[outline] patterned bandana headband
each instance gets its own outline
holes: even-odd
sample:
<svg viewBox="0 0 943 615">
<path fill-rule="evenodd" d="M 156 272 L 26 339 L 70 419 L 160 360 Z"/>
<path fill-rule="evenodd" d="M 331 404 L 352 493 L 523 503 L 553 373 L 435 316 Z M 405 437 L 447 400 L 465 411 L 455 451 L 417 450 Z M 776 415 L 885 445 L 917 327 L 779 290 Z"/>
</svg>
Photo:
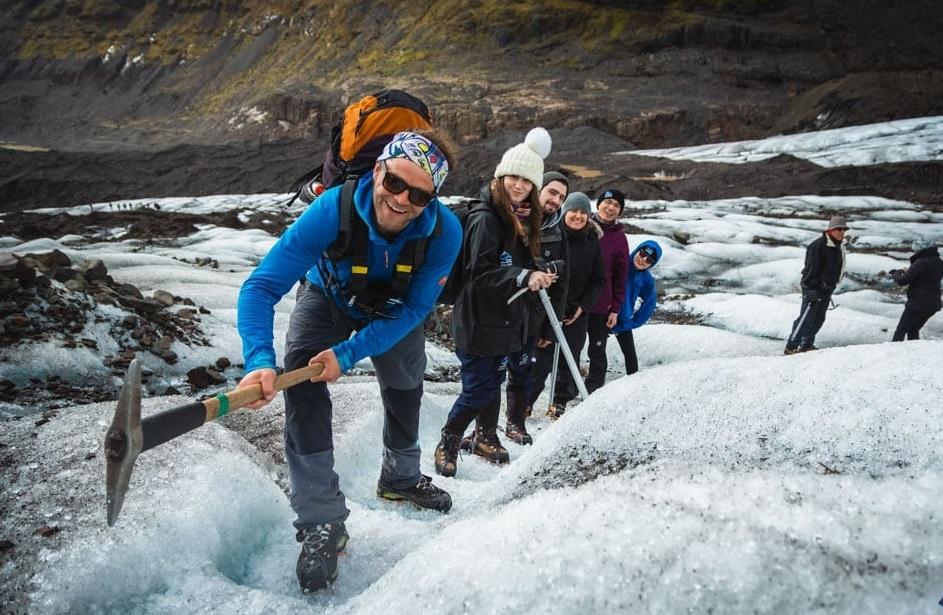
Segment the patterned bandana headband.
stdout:
<svg viewBox="0 0 943 615">
<path fill-rule="evenodd" d="M 435 192 L 438 193 L 448 174 L 449 168 L 446 157 L 434 143 L 425 137 L 412 132 L 398 132 L 387 145 L 379 156 L 378 161 L 395 158 L 404 158 L 418 165 L 431 176 Z"/>
</svg>

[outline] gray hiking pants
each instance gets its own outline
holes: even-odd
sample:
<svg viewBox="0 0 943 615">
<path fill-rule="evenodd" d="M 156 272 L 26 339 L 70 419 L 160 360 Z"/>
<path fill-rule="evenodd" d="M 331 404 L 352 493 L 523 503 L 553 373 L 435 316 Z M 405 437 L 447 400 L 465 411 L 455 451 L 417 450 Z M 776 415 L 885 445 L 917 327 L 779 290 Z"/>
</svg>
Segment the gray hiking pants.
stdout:
<svg viewBox="0 0 943 615">
<path fill-rule="evenodd" d="M 291 484 L 290 502 L 297 515 L 295 524 L 298 528 L 343 521 L 349 514 L 334 466 L 332 427 L 332 404 L 326 383 L 305 382 L 284 391 L 286 412 L 285 431 L 285 453 Z M 420 448 L 418 442 L 419 412 L 422 393 L 422 379 L 426 365 L 423 329 L 420 325 L 384 354 L 372 358 L 384 406 L 383 457 L 380 480 L 384 486 L 402 488 L 415 486 L 420 478 Z M 350 336 L 356 326 L 333 305 L 320 288 L 306 283 L 299 291 L 286 336 L 285 370 L 304 367 L 313 356 Z"/>
</svg>

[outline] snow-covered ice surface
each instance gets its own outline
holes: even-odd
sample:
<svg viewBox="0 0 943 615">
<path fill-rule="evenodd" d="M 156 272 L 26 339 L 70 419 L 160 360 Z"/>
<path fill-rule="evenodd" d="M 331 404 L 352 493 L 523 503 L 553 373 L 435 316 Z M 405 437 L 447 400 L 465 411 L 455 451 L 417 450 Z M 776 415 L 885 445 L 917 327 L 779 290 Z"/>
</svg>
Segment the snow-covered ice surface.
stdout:
<svg viewBox="0 0 943 615">
<path fill-rule="evenodd" d="M 628 151 L 630 154 L 705 162 L 742 163 L 762 160 L 785 154 L 809 160 L 823 167 L 846 166 L 861 166 L 892 162 L 943 160 L 943 116 L 924 118 L 915 118 L 868 125 L 781 136 L 760 140 L 672 148 Z"/>
<path fill-rule="evenodd" d="M 13 488 L 17 498 L 47 502 L 47 522 L 73 527 L 61 549 L 43 552 L 31 599 L 37 613 L 94 612 L 133 613 L 200 612 L 287 613 L 321 609 L 339 613 L 422 612 L 801 612 L 900 613 L 931 612 L 943 593 L 943 539 L 939 527 L 943 417 L 940 408 L 943 341 L 834 348 L 795 357 L 763 356 L 673 362 L 614 381 L 551 425 L 538 418 L 539 435 L 531 448 L 511 446 L 512 463 L 504 469 L 464 456 L 455 479 L 436 479 L 456 500 L 452 513 L 445 516 L 378 501 L 373 494 L 380 461 L 381 405 L 372 382 L 332 386 L 336 405 L 352 409 L 336 435 L 337 468 L 352 511 L 348 524 L 352 539 L 339 565 L 340 579 L 330 591 L 306 598 L 297 592 L 293 573 L 296 554 L 289 503 L 270 477 L 273 471 L 245 441 L 214 424 L 140 456 L 121 518 L 113 529 L 105 528 L 100 468 L 100 440 L 112 407 L 93 404 L 62 415 L 54 428 L 42 430 L 30 453 L 56 465 L 47 484 L 31 484 L 28 469 Z M 423 402 L 421 437 L 424 471 L 431 473 L 431 453 L 452 398 L 431 393 Z M 180 402 L 172 398 L 146 401 L 150 412 Z"/>
<path fill-rule="evenodd" d="M 513 462 L 503 469 L 465 456 L 456 479 L 435 479 L 454 496 L 453 513 L 444 516 L 376 500 L 382 421 L 378 388 L 369 376 L 347 377 L 334 386 L 336 461 L 350 508 L 351 543 L 340 561 L 340 581 L 330 590 L 308 598 L 297 592 L 291 508 L 278 483 L 285 467 L 220 424 L 211 424 L 144 454 L 138 460 L 121 517 L 113 530 L 104 526 L 102 438 L 114 412 L 111 403 L 64 410 L 41 427 L 28 420 L 5 421 L 2 452 L 14 469 L 1 473 L 6 534 L 17 537 L 16 556 L 1 560 L 0 582 L 26 596 L 33 613 L 89 613 L 502 612 L 931 613 L 943 594 L 943 540 L 939 531 L 943 486 L 943 380 L 943 315 L 935 315 L 923 329 L 924 342 L 887 343 L 903 308 L 904 295 L 885 275 L 889 269 L 905 267 L 915 236 L 943 243 L 943 215 L 919 204 L 871 197 L 792 195 L 769 199 L 629 202 L 624 212 L 631 246 L 655 238 L 666 252 L 654 272 L 664 293 L 653 322 L 634 332 L 642 372 L 627 379 L 617 343 L 609 343 L 610 383 L 552 425 L 538 412 L 528 424 L 536 440 L 532 448 L 508 444 Z M 240 357 L 235 308 L 239 285 L 276 239 L 264 231 L 206 227 L 173 243 L 154 245 L 124 238 L 120 227 L 105 237 L 68 236 L 22 242 L 0 222 L 0 249 L 23 253 L 59 248 L 76 262 L 100 257 L 116 280 L 197 300 L 211 311 L 201 319 L 212 347 L 174 346 L 180 362 L 159 369 L 182 374 L 221 355 Z M 854 164 L 869 160 L 939 159 L 941 117 L 712 147 L 727 158 L 807 151 L 819 164 Z M 813 353 L 783 358 L 782 347 L 798 311 L 803 250 L 835 212 L 848 216 L 852 241 L 846 272 Z M 53 367 L 80 375 L 102 359 L 85 348 L 63 349 L 54 342 L 2 349 L 0 379 L 42 378 Z M 232 196 L 132 201 L 70 208 L 71 214 L 160 205 L 161 211 L 279 210 L 283 195 Z M 420 435 L 424 472 L 432 475 L 432 450 L 459 385 L 427 382 Z M 458 365 L 453 353 L 428 343 L 429 372 Z M 277 306 L 275 341 L 279 353 L 293 302 L 291 293 Z M 145 414 L 186 403 L 184 396 L 145 399 Z M 264 411 L 276 434 L 281 425 L 281 399 Z M 87 330 L 103 350 L 110 347 L 107 331 Z M 197 257 L 216 259 L 219 269 L 195 265 Z"/>
</svg>

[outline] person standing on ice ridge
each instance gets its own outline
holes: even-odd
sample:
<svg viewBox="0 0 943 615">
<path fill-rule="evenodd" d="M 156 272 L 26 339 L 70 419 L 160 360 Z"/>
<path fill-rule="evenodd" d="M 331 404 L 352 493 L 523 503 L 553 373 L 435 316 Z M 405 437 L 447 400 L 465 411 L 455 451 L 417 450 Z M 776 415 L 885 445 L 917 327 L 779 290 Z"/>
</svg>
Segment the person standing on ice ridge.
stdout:
<svg viewBox="0 0 943 615">
<path fill-rule="evenodd" d="M 595 305 L 606 281 L 603 259 L 599 243 L 604 232 L 591 218 L 591 202 L 588 196 L 581 192 L 574 192 L 567 197 L 564 203 L 564 230 L 567 242 L 567 268 L 569 272 L 564 313 L 561 323 L 566 342 L 577 364 L 585 342 L 589 309 Z M 552 419 L 557 419 L 564 413 L 567 403 L 577 397 L 577 386 L 569 369 L 563 364 L 562 369 L 558 369 L 553 396 L 548 407 L 548 413 Z M 537 351 L 532 388 L 528 404 L 532 407 L 543 390 L 546 379 L 553 371 L 554 346 L 550 345 Z M 557 356 L 558 367 L 564 362 Z"/>
<path fill-rule="evenodd" d="M 846 220 L 842 215 L 831 216 L 828 226 L 821 236 L 808 246 L 801 277 L 802 301 L 799 315 L 795 321 L 784 354 L 789 355 L 818 349 L 814 346 L 815 337 L 824 323 L 828 307 L 833 293 L 844 275 L 846 259 L 846 247 L 845 234 L 848 228 Z"/>
<path fill-rule="evenodd" d="M 337 577 L 337 556 L 349 539 L 344 520 L 350 515 L 334 469 L 331 398 L 326 383 L 334 382 L 363 358 L 372 358 L 385 412 L 382 465 L 376 495 L 389 500 L 406 500 L 419 507 L 445 512 L 451 508 L 451 497 L 420 472 L 419 415 L 426 361 L 423 320 L 434 307 L 461 246 L 461 224 L 437 197 L 452 165 L 442 136 L 398 132 L 381 153 L 372 170 L 355 181 L 349 227 L 352 236 L 365 243 L 363 263 L 349 256 L 333 260 L 329 250 L 340 234 L 344 185 L 327 190 L 289 227 L 242 286 L 238 303 L 238 328 L 243 341 L 246 374 L 238 386 L 261 384 L 264 399 L 249 407 L 258 408 L 273 400 L 276 362 L 272 340 L 274 306 L 304 274 L 286 336 L 285 370 L 295 369 L 314 362 L 324 364 L 319 377 L 285 390 L 285 454 L 289 472 L 297 540 L 302 543 L 295 573 L 304 592 L 322 590 Z M 418 251 L 423 241 L 424 259 L 416 270 L 401 260 Z"/>
<path fill-rule="evenodd" d="M 509 355 L 520 352 L 535 334 L 532 303 L 538 301 L 536 291 L 549 288 L 557 276 L 537 268 L 541 250 L 541 227 L 542 211 L 538 198 L 544 171 L 544 160 L 551 150 L 551 137 L 544 128 L 534 128 L 527 134 L 525 141 L 508 149 L 495 169 L 494 178 L 482 191 L 480 202 L 473 206 L 466 218 L 462 253 L 463 285 L 456 300 L 452 318 L 452 332 L 461 366 L 462 388 L 441 431 L 441 438 L 435 452 L 435 471 L 444 476 L 454 476 L 465 429 L 475 420 L 476 426 L 467 444 L 473 453 L 495 463 L 507 463 L 510 457 L 496 433 L 501 403 L 501 388 Z"/>
<path fill-rule="evenodd" d="M 531 413 L 532 390 L 537 386 L 535 379 L 536 371 L 535 356 L 552 347 L 555 336 L 542 304 L 532 306 L 534 323 L 530 328 L 532 335 L 521 351 L 508 355 L 508 380 L 506 388 L 506 421 L 505 433 L 510 440 L 522 445 L 532 444 L 532 436 L 526 431 L 526 419 Z M 559 278 L 553 285 L 548 293 L 558 320 L 563 320 L 564 301 L 571 272 L 564 229 L 562 205 L 570 187 L 567 178 L 560 173 L 551 171 L 543 174 L 543 185 L 538 196 L 543 215 L 541 226 L 541 258 L 544 263 L 559 262 L 565 263 Z"/>
<path fill-rule="evenodd" d="M 619 220 L 625 205 L 625 195 L 617 189 L 610 188 L 603 191 L 598 197 L 595 215 L 593 219 L 603 231 L 603 236 L 600 242 L 606 276 L 606 283 L 596 304 L 590 311 L 588 319 L 588 355 L 590 363 L 589 372 L 585 379 L 586 390 L 591 393 L 604 385 L 608 366 L 606 347 L 609 335 L 616 322 L 625 299 L 625 282 L 628 264 L 629 249 L 624 230 Z"/>
<path fill-rule="evenodd" d="M 943 278 L 943 264 L 936 246 L 927 240 L 917 239 L 911 245 L 914 254 L 910 257 L 911 265 L 907 270 L 893 270 L 888 273 L 898 285 L 907 285 L 907 299 L 903 313 L 893 336 L 893 341 L 914 340 L 919 339 L 919 331 L 930 318 L 941 309 L 941 278 Z"/>
<path fill-rule="evenodd" d="M 650 270 L 660 261 L 662 254 L 661 246 L 653 240 L 645 240 L 630 254 L 628 273 L 626 281 L 626 299 L 619 314 L 617 323 L 613 330 L 625 359 L 626 374 L 630 375 L 638 372 L 638 360 L 635 347 L 633 331 L 646 323 L 654 312 L 656 307 L 656 281 Z M 640 298 L 641 303 L 636 310 L 636 304 Z"/>
</svg>

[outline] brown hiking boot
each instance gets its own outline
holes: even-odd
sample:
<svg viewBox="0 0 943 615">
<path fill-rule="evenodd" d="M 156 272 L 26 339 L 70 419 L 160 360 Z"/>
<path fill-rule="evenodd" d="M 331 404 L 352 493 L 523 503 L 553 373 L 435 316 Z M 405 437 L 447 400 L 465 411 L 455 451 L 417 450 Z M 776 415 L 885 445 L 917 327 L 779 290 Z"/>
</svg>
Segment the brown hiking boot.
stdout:
<svg viewBox="0 0 943 615">
<path fill-rule="evenodd" d="M 470 438 L 469 443 L 470 450 L 473 454 L 484 458 L 492 463 L 501 464 L 509 463 L 509 454 L 506 448 L 503 447 L 497 435 L 495 428 L 483 428 L 478 425 Z"/>
<path fill-rule="evenodd" d="M 516 424 L 509 421 L 506 425 L 505 432 L 507 438 L 516 443 L 522 445 L 531 445 L 533 442 L 532 436 L 526 431 L 526 427 L 524 423 Z"/>
<path fill-rule="evenodd" d="M 786 348 L 784 351 L 784 355 L 792 355 L 801 352 L 798 348 Z"/>
<path fill-rule="evenodd" d="M 565 403 L 558 402 L 556 403 L 552 403 L 548 406 L 547 415 L 553 422 L 558 419 L 566 412 L 566 407 Z"/>
<path fill-rule="evenodd" d="M 460 437 L 443 429 L 440 441 L 435 450 L 434 458 L 435 460 L 435 470 L 439 475 L 447 477 L 455 476 L 457 469 L 457 461 L 459 453 Z"/>
</svg>

